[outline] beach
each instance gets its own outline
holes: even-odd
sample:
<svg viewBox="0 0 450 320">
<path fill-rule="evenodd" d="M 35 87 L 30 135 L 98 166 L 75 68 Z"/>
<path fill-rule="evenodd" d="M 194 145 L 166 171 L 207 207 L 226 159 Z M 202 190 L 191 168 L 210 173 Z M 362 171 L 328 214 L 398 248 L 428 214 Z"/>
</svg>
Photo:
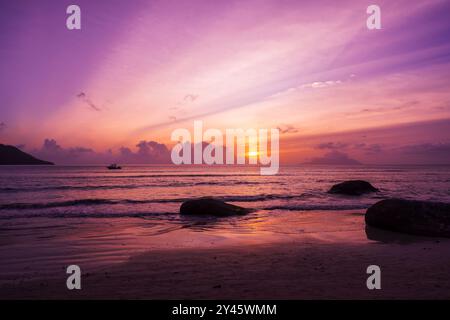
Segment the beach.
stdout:
<svg viewBox="0 0 450 320">
<path fill-rule="evenodd" d="M 450 283 L 448 276 L 450 261 L 450 239 L 413 236 L 367 227 L 364 220 L 365 209 L 381 199 L 393 197 L 448 200 L 448 167 L 342 167 L 338 169 L 330 167 L 287 168 L 278 176 L 261 177 L 251 168 L 205 170 L 197 168 L 190 171 L 163 167 L 129 167 L 120 172 L 111 173 L 100 167 L 55 167 L 49 168 L 12 168 L 0 170 L 2 185 L 0 189 L 0 299 L 320 299 L 450 299 Z M 212 195 L 227 202 L 253 209 L 251 213 L 241 216 L 221 217 L 207 216 L 186 216 L 179 214 L 180 205 L 186 199 Z M 328 187 L 345 178 L 357 178 L 371 181 L 381 191 L 357 197 L 327 194 Z M 372 264 L 381 268 L 381 290 L 369 290 L 366 285 L 367 269 Z M 66 268 L 75 264 L 81 268 L 81 290 L 68 290 Z M 432 180 L 434 188 L 425 189 Z"/>
<path fill-rule="evenodd" d="M 53 234 L 49 235 L 45 228 L 23 229 L 20 236 L 17 231 L 2 229 L 2 269 L 0 297 L 4 299 L 290 299 L 450 299 L 450 282 L 448 278 L 448 267 L 450 263 L 450 240 L 446 239 L 416 237 L 373 229 L 365 230 L 363 214 L 352 211 L 312 212 L 299 218 L 289 213 L 284 219 L 291 222 L 289 229 L 299 228 L 303 232 L 278 234 L 268 232 L 257 237 L 233 233 L 201 232 L 184 228 L 152 238 L 154 243 L 142 243 L 145 226 L 134 218 L 118 222 L 106 221 L 85 223 L 57 231 L 54 226 Z M 70 264 L 78 264 L 82 270 L 82 289 L 69 291 L 66 287 L 66 267 Z M 380 266 L 382 274 L 381 290 L 368 290 L 366 286 L 366 267 L 374 264 Z M 111 222 L 113 227 L 107 231 L 101 227 Z M 22 256 L 22 252 L 32 252 L 33 256 Z"/>
</svg>

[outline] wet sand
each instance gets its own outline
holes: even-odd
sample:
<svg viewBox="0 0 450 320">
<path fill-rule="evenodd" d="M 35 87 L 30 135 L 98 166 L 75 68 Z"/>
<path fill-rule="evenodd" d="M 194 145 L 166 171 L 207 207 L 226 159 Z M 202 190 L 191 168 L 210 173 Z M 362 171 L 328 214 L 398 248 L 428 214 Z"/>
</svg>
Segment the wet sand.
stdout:
<svg viewBox="0 0 450 320">
<path fill-rule="evenodd" d="M 54 219 L 37 228 L 1 225 L 0 252 L 2 259 L 0 283 L 0 298 L 7 299 L 244 299 L 450 299 L 450 240 L 415 237 L 365 228 L 363 214 L 356 212 L 335 212 L 294 213 L 250 223 L 248 232 L 233 232 L 233 228 L 222 230 L 184 226 L 169 232 L 146 234 L 146 222 L 139 219 L 118 220 L 97 219 L 56 227 Z M 66 287 L 65 266 L 78 263 L 82 269 L 82 290 L 69 291 Z M 366 267 L 373 264 L 381 267 L 381 290 L 368 290 L 366 286 Z M 43 226 L 53 222 L 51 229 Z"/>
</svg>

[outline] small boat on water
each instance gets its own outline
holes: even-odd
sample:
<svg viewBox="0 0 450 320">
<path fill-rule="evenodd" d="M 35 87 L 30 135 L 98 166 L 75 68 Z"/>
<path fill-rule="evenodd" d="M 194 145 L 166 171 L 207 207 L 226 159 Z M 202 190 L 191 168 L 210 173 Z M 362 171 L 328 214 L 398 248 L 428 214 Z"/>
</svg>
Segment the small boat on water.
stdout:
<svg viewBox="0 0 450 320">
<path fill-rule="evenodd" d="M 118 170 L 122 169 L 121 167 L 116 164 L 112 164 L 107 167 L 109 170 Z"/>
</svg>

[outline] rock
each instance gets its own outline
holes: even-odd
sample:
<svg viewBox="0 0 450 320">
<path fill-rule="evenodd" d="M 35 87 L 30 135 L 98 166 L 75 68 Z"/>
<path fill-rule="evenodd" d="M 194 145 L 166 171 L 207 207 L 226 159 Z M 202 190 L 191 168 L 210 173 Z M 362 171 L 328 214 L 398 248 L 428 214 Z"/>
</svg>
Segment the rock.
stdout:
<svg viewBox="0 0 450 320">
<path fill-rule="evenodd" d="M 180 214 L 187 215 L 208 215 L 221 216 L 242 215 L 247 214 L 253 210 L 229 204 L 220 200 L 212 198 L 200 198 L 198 199 L 193 199 L 183 202 L 180 208 Z"/>
<path fill-rule="evenodd" d="M 417 235 L 443 237 L 450 237 L 450 203 L 446 203 L 423 201 L 419 201 L 396 199 L 387 199 L 378 202 L 370 207 L 367 211 L 365 217 L 366 224 L 377 228 Z"/>
<path fill-rule="evenodd" d="M 369 182 L 361 180 L 349 180 L 351 181 L 346 181 L 332 186 L 332 188 L 327 192 L 330 193 L 336 194 L 353 195 L 361 195 L 367 193 L 380 191 L 378 189 L 372 186 Z"/>
</svg>

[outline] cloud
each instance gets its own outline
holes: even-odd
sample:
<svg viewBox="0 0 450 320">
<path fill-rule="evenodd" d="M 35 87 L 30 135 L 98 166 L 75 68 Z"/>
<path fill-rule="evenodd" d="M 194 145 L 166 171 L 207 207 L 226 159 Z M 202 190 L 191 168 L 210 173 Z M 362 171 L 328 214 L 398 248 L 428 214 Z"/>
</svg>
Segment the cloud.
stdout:
<svg viewBox="0 0 450 320">
<path fill-rule="evenodd" d="M 45 139 L 45 140 L 41 149 L 42 151 L 47 152 L 58 152 L 62 150 L 61 146 L 58 145 L 55 139 Z"/>
<path fill-rule="evenodd" d="M 299 130 L 295 127 L 292 125 L 280 125 L 276 128 L 280 131 L 280 133 L 284 134 L 293 133 L 297 133 Z"/>
<path fill-rule="evenodd" d="M 291 87 L 270 95 L 269 99 L 276 98 L 283 96 L 286 96 L 293 93 L 298 92 L 305 89 L 314 89 L 330 87 L 334 86 L 339 85 L 350 80 L 351 76 L 348 80 L 336 80 L 318 81 L 305 83 L 292 87 Z"/>
<path fill-rule="evenodd" d="M 161 163 L 165 163 L 170 161 L 170 153 L 166 145 L 153 141 L 141 141 L 135 146 L 139 149 L 136 154 L 144 160 L 147 160 L 144 162 Z"/>
<path fill-rule="evenodd" d="M 95 153 L 92 149 L 83 147 L 64 148 L 57 143 L 55 139 L 45 139 L 43 144 L 41 148 L 32 152 L 32 153 L 40 158 L 47 159 L 58 164 L 62 164 L 71 163 L 76 164 L 86 162 L 86 164 L 97 163 L 100 159 L 100 155 Z"/>
<path fill-rule="evenodd" d="M 192 94 L 188 94 L 186 95 L 185 96 L 183 100 L 185 102 L 193 102 L 200 96 Z"/>
<path fill-rule="evenodd" d="M 430 143 L 416 144 L 404 146 L 400 147 L 399 150 L 406 154 L 413 155 L 420 155 L 424 156 L 424 155 L 432 157 L 440 157 L 444 160 L 450 161 L 450 146 L 450 141 L 445 143 Z"/>
<path fill-rule="evenodd" d="M 371 108 L 365 108 L 355 112 L 346 113 L 346 115 L 365 114 L 380 114 L 389 112 L 402 111 L 400 110 L 410 109 L 421 105 L 420 102 L 421 101 L 413 100 L 412 101 L 408 101 L 404 103 L 402 103 L 396 106 L 385 107 Z"/>
<path fill-rule="evenodd" d="M 170 163 L 170 153 L 165 145 L 154 141 L 140 141 L 136 146 L 137 150 L 133 151 L 127 147 L 120 147 L 117 153 L 113 153 L 111 149 L 104 152 L 97 152 L 92 149 L 81 146 L 66 148 L 61 146 L 53 139 L 45 139 L 43 144 L 40 149 L 34 149 L 29 152 L 39 158 L 54 162 L 57 164 L 101 164 L 103 165 L 111 163 L 136 164 L 162 164 Z"/>
<path fill-rule="evenodd" d="M 334 165 L 356 165 L 361 164 L 360 162 L 354 159 L 350 158 L 347 154 L 337 151 L 330 151 L 322 156 L 322 157 L 313 158 L 312 160 L 307 163 L 309 164 L 313 164 Z"/>
<path fill-rule="evenodd" d="M 169 124 L 173 122 L 177 122 L 179 119 L 178 115 L 185 114 L 186 114 L 184 108 L 193 103 L 199 98 L 199 95 L 193 94 L 186 94 L 181 100 L 176 103 L 176 106 L 172 106 L 168 108 L 168 110 L 175 111 L 176 111 L 176 115 L 172 114 L 168 115 L 169 122 L 163 123 L 165 124 Z"/>
<path fill-rule="evenodd" d="M 84 92 L 80 92 L 77 96 L 78 98 L 86 104 L 92 109 L 96 111 L 101 111 L 101 108 L 100 108 L 91 101 Z"/>
<path fill-rule="evenodd" d="M 313 88 L 313 89 L 329 87 L 338 85 L 342 83 L 342 81 L 340 80 L 328 80 L 326 81 L 320 81 L 302 84 L 299 88 Z"/>
<path fill-rule="evenodd" d="M 321 143 L 317 145 L 316 146 L 317 149 L 329 149 L 333 150 L 338 149 L 344 149 L 348 147 L 349 146 L 347 143 L 337 142 L 324 142 L 326 143 Z"/>
<path fill-rule="evenodd" d="M 305 162 L 318 155 L 331 151 L 339 151 L 365 164 L 408 165 L 440 165 L 450 164 L 450 119 L 438 119 L 385 126 L 338 132 L 333 132 L 319 135 L 287 136 L 283 142 L 285 155 L 283 160 L 287 163 Z"/>
<path fill-rule="evenodd" d="M 314 148 L 321 150 L 342 150 L 361 151 L 367 154 L 374 154 L 382 152 L 384 150 L 382 145 L 380 144 L 368 144 L 363 142 L 361 143 L 355 143 L 333 142 L 322 142 L 324 143 L 317 144 Z"/>
<path fill-rule="evenodd" d="M 121 147 L 119 150 L 119 154 L 115 158 L 115 162 L 133 164 L 166 164 L 171 163 L 170 152 L 166 145 L 153 141 L 148 141 L 142 140 L 136 146 L 138 151 L 134 152 L 128 147 Z"/>
<path fill-rule="evenodd" d="M 380 153 L 384 151 L 384 149 L 383 145 L 379 144 L 373 144 L 359 143 L 355 143 L 357 144 L 353 144 L 352 147 L 353 149 L 360 150 L 364 152 L 369 155 L 376 154 Z"/>
<path fill-rule="evenodd" d="M 4 122 L 0 122 L 0 132 L 6 129 L 7 126 L 6 125 Z"/>
<path fill-rule="evenodd" d="M 77 147 L 69 149 L 71 152 L 76 153 L 88 153 L 95 152 L 92 149 L 83 147 Z"/>
</svg>

